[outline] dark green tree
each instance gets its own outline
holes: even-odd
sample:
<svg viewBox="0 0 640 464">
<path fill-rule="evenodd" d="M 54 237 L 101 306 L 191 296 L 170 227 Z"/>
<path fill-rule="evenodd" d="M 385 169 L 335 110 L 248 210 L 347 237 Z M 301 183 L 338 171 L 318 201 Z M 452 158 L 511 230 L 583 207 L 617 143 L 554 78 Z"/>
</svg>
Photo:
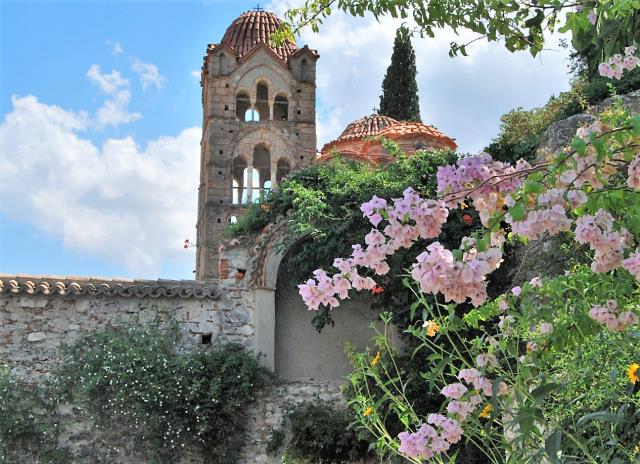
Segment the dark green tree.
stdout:
<svg viewBox="0 0 640 464">
<path fill-rule="evenodd" d="M 382 84 L 383 93 L 380 97 L 380 108 L 379 113 L 401 121 L 421 121 L 420 116 L 418 90 L 416 79 L 416 64 L 415 53 L 411 43 L 410 32 L 406 27 L 402 26 L 397 30 L 390 64 Z"/>
</svg>

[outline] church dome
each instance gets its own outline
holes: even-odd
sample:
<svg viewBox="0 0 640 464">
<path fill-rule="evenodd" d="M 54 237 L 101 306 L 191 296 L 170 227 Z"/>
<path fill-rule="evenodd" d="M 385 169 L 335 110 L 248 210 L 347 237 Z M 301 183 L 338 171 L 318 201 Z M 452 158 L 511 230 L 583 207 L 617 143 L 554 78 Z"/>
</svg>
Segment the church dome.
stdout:
<svg viewBox="0 0 640 464">
<path fill-rule="evenodd" d="M 431 146 L 443 148 L 450 148 L 455 150 L 457 146 L 453 139 L 447 136 L 432 126 L 417 122 L 398 122 L 380 131 L 378 135 L 390 140 L 397 141 L 408 139 L 419 139 Z"/>
<path fill-rule="evenodd" d="M 282 22 L 275 14 L 265 11 L 248 11 L 241 14 L 227 29 L 222 39 L 221 43 L 233 48 L 239 57 L 248 53 L 261 43 L 268 45 L 279 57 L 286 61 L 289 56 L 296 52 L 297 46 L 289 40 L 285 41 L 278 47 L 274 47 L 270 42 L 270 37 L 278 28 Z"/>
<path fill-rule="evenodd" d="M 398 121 L 387 116 L 377 114 L 373 114 L 351 122 L 335 141 L 347 140 L 357 138 L 363 138 L 378 135 L 380 131 L 391 125 L 398 123 Z"/>
</svg>

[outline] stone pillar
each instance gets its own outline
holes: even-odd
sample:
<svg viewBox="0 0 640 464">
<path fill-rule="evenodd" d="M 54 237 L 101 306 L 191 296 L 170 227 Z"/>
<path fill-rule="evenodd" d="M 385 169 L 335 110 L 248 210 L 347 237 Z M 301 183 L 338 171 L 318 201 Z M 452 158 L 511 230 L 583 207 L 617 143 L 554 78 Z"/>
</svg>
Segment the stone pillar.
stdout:
<svg viewBox="0 0 640 464">
<path fill-rule="evenodd" d="M 247 167 L 247 201 L 249 204 L 252 203 L 253 197 L 253 166 L 254 165 L 250 164 Z"/>
<path fill-rule="evenodd" d="M 268 102 L 269 106 L 269 120 L 271 120 L 272 121 L 274 117 L 274 102 L 270 101 Z"/>
<path fill-rule="evenodd" d="M 271 189 L 275 188 L 275 187 L 277 183 L 277 165 L 273 165 L 272 163 L 271 168 L 270 176 L 271 184 Z"/>
</svg>

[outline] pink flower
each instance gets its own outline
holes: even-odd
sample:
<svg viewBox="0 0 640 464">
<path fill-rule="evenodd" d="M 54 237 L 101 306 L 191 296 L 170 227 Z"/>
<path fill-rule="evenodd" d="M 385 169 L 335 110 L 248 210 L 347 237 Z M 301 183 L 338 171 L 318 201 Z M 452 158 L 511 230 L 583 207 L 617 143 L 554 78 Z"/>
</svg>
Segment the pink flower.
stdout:
<svg viewBox="0 0 640 464">
<path fill-rule="evenodd" d="M 463 384 L 459 383 L 455 383 L 445 386 L 440 392 L 446 397 L 451 398 L 456 400 L 461 398 L 468 389 Z"/>
<path fill-rule="evenodd" d="M 492 354 L 487 353 L 483 353 L 479 355 L 478 355 L 476 359 L 476 363 L 478 367 L 483 368 L 487 366 L 497 367 L 498 363 L 496 357 Z"/>
<path fill-rule="evenodd" d="M 479 371 L 477 369 L 473 368 L 468 368 L 470 369 L 464 369 L 460 370 L 457 377 L 462 380 L 469 384 L 473 384 L 481 375 Z"/>
<path fill-rule="evenodd" d="M 521 294 L 521 290 L 522 290 L 520 286 L 516 286 L 512 288 L 511 291 L 512 294 L 517 297 Z"/>
<path fill-rule="evenodd" d="M 595 25 L 597 21 L 597 16 L 595 12 L 593 10 L 588 13 L 587 18 L 592 25 Z"/>
<path fill-rule="evenodd" d="M 508 301 L 504 300 L 500 300 L 499 304 L 499 308 L 503 311 L 504 311 L 508 310 L 510 306 L 509 305 Z"/>
<path fill-rule="evenodd" d="M 542 286 L 542 279 L 538 276 L 533 278 L 532 278 L 529 283 L 534 287 L 541 288 Z"/>
<path fill-rule="evenodd" d="M 622 265 L 629 273 L 633 275 L 636 280 L 640 281 L 640 252 L 636 252 L 631 254 L 629 258 L 623 261 Z"/>
<path fill-rule="evenodd" d="M 539 330 L 541 334 L 550 334 L 554 331 L 554 327 L 553 324 L 546 322 L 544 322 L 540 324 L 540 326 Z"/>
</svg>

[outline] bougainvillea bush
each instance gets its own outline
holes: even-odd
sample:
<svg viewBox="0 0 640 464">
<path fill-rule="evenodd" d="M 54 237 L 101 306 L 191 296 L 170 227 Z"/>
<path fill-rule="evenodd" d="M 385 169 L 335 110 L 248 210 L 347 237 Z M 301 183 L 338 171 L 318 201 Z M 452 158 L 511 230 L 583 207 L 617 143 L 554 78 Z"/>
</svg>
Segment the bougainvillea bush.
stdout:
<svg viewBox="0 0 640 464">
<path fill-rule="evenodd" d="M 408 384 L 384 335 L 378 339 L 379 352 L 353 355 L 356 369 L 351 381 L 357 393 L 351 401 L 361 424 L 374 434 L 379 452 L 401 456 L 412 463 L 456 461 L 460 443 L 471 442 L 491 462 L 632 462 L 638 458 L 639 355 L 638 351 L 640 296 L 640 115 L 629 112 L 618 100 L 591 125 L 579 128 L 571 146 L 542 160 L 504 163 L 486 154 L 466 157 L 438 169 L 438 198 L 428 199 L 409 187 L 396 199 L 374 196 L 359 208 L 372 226 L 361 244 L 354 244 L 351 255 L 334 259 L 332 273 L 318 268 L 312 277 L 298 286 L 308 309 L 335 308 L 354 291 L 372 291 L 390 271 L 389 258 L 420 240 L 433 240 L 406 271 L 405 284 L 415 295 L 412 311 L 423 314 L 422 323 L 406 329 L 420 343 L 413 353 L 427 352 L 430 363 L 424 366 L 425 395 L 436 390 L 446 399 L 440 409 L 418 414 L 406 394 Z M 539 276 L 490 301 L 487 290 L 488 276 L 502 265 L 504 244 L 517 240 L 527 243 L 562 234 L 571 234 L 576 243 L 588 249 L 591 265 L 567 270 L 567 274 L 548 281 Z M 452 211 L 475 209 L 482 225 L 451 248 L 437 240 Z M 599 67 L 601 75 L 615 79 L 640 65 L 635 47 L 627 47 L 622 54 L 614 55 Z M 405 427 L 399 434 L 388 433 L 383 418 L 394 413 Z M 593 361 L 607 373 L 608 381 L 587 371 Z M 470 303 L 474 307 L 461 316 L 457 306 Z M 368 387 L 372 378 L 381 394 L 373 396 Z M 477 331 L 474 337 L 460 336 L 471 328 Z M 580 381 L 591 381 L 586 390 Z M 445 337 L 447 344 L 434 342 Z"/>
</svg>

